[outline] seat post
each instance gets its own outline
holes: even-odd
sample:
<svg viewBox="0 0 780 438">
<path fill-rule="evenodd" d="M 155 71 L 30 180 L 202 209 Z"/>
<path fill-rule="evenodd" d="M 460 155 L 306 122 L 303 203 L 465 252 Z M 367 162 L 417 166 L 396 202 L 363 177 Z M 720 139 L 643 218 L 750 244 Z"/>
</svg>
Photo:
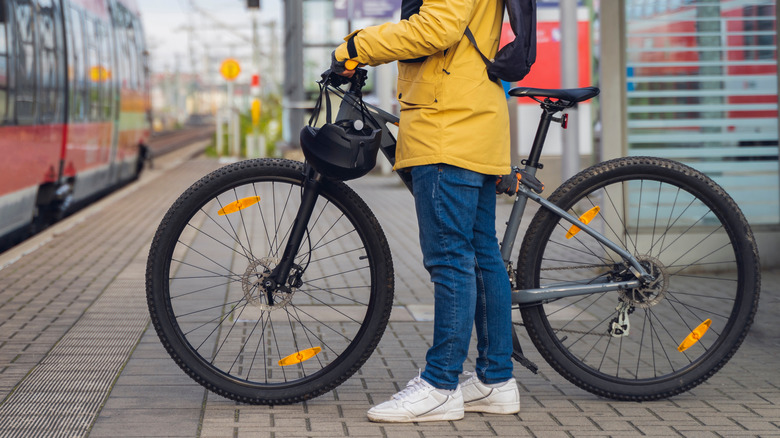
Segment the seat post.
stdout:
<svg viewBox="0 0 780 438">
<path fill-rule="evenodd" d="M 538 169 L 540 167 L 539 162 L 542 150 L 549 128 L 550 124 L 553 119 L 553 115 L 561 109 L 554 109 L 542 104 L 543 111 L 540 120 L 537 130 L 526 165 L 526 171 L 530 168 Z"/>
</svg>

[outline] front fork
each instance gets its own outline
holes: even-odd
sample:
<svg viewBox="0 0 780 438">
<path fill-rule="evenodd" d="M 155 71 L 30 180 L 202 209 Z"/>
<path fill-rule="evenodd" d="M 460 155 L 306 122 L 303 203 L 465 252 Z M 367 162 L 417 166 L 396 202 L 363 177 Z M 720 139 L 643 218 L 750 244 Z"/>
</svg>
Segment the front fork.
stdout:
<svg viewBox="0 0 780 438">
<path fill-rule="evenodd" d="M 297 283 L 302 273 L 298 272 L 294 277 L 289 274 L 294 266 L 294 261 L 300 248 L 321 189 L 322 175 L 307 165 L 304 170 L 304 179 L 301 203 L 281 259 L 279 263 L 264 281 L 263 286 L 266 293 L 269 305 L 273 305 L 273 293 L 278 290 L 289 292 L 291 287 L 298 287 L 299 285 L 289 283 Z"/>
</svg>

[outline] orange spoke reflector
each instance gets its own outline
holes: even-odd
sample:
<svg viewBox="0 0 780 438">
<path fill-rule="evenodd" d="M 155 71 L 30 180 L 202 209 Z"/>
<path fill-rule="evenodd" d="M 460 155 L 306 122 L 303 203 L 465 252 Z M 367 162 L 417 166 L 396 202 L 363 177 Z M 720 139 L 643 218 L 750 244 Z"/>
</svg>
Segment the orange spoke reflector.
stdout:
<svg viewBox="0 0 780 438">
<path fill-rule="evenodd" d="M 300 363 L 309 359 L 313 357 L 321 351 L 321 347 L 315 347 L 306 349 L 292 354 L 278 361 L 279 366 L 286 366 Z"/>
<path fill-rule="evenodd" d="M 222 216 L 233 213 L 251 206 L 259 202 L 261 197 L 255 196 L 241 199 L 226 205 L 218 211 L 218 215 Z"/>
<path fill-rule="evenodd" d="M 578 220 L 587 225 L 596 217 L 600 210 L 600 206 L 595 206 L 581 215 Z M 582 230 L 578 226 L 571 226 L 566 235 L 566 239 L 570 239 Z"/>
<path fill-rule="evenodd" d="M 689 334 L 682 342 L 678 347 L 678 351 L 683 352 L 692 346 L 700 340 L 702 336 L 706 333 L 712 322 L 710 319 L 707 319 L 702 323 Z"/>
</svg>

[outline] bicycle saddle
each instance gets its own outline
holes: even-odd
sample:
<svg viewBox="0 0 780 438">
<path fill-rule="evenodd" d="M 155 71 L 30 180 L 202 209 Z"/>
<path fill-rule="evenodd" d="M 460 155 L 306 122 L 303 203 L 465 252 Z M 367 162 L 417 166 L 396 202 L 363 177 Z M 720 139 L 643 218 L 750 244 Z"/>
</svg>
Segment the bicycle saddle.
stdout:
<svg viewBox="0 0 780 438">
<path fill-rule="evenodd" d="M 600 93 L 600 89 L 595 87 L 591 87 L 568 89 L 546 89 L 526 87 L 516 87 L 509 90 L 508 94 L 512 96 L 538 98 L 548 98 L 557 99 L 572 104 L 590 99 L 596 96 Z"/>
</svg>

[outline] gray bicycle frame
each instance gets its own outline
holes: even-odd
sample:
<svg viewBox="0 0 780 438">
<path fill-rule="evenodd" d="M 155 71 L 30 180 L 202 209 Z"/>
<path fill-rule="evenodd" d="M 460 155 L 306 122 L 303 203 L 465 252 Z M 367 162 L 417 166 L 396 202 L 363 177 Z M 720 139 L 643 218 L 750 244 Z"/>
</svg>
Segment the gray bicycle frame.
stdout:
<svg viewBox="0 0 780 438">
<path fill-rule="evenodd" d="M 601 282 L 569 284 L 563 283 L 532 289 L 521 289 L 513 290 L 512 299 L 513 304 L 527 305 L 541 303 L 560 298 L 634 288 L 653 279 L 635 257 L 603 235 L 567 212 L 561 209 L 551 202 L 530 190 L 521 184 L 513 205 L 501 244 L 501 255 L 506 266 L 511 266 L 511 256 L 523 214 L 529 198 L 580 229 L 617 254 L 630 265 L 635 279 L 624 281 L 610 281 L 604 277 Z M 365 103 L 378 125 L 374 127 L 382 130 L 382 140 L 380 149 L 391 164 L 395 165 L 395 156 L 396 140 L 388 128 L 388 124 L 398 125 L 399 121 L 398 117 L 375 106 Z M 524 168 L 525 173 L 535 177 L 537 169 L 536 165 L 550 124 L 556 111 L 549 111 L 544 109 L 530 154 L 531 158 Z M 357 97 L 350 93 L 344 93 L 336 120 L 353 119 L 361 119 L 363 116 L 359 109 Z M 411 178 L 408 172 L 398 172 L 399 176 L 411 191 Z"/>
</svg>

